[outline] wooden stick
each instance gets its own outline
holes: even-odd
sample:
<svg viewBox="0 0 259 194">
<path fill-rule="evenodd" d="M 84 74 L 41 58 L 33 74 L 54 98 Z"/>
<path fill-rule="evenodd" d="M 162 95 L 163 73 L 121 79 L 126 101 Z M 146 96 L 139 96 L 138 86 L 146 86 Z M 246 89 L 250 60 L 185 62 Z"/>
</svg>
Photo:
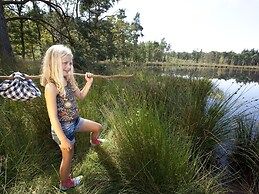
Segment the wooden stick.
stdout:
<svg viewBox="0 0 259 194">
<path fill-rule="evenodd" d="M 119 78 L 129 78 L 134 76 L 132 75 L 108 75 L 110 76 L 104 75 L 94 75 L 94 73 L 92 77 L 95 78 L 102 78 L 106 79 Z M 26 79 L 30 79 L 34 80 L 36 79 L 40 79 L 41 75 L 33 75 L 29 76 L 25 76 Z M 12 76 L 0 76 L 0 79 L 8 80 L 12 80 L 15 78 Z M 79 76 L 85 76 L 85 74 L 78 73 L 74 73 L 74 75 Z"/>
<path fill-rule="evenodd" d="M 103 75 L 94 75 L 94 73 L 92 77 L 95 78 L 102 78 L 106 79 L 115 78 L 129 78 L 134 76 L 132 75 L 109 75 L 111 76 Z M 85 76 L 85 74 L 78 73 L 74 73 L 74 75 L 83 76 Z"/>
</svg>

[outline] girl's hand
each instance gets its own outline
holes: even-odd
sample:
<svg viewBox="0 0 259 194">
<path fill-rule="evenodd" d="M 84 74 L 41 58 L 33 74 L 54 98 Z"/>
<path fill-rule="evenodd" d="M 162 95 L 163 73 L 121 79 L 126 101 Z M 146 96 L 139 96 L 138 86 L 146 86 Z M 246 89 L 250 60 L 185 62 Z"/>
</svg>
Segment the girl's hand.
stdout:
<svg viewBox="0 0 259 194">
<path fill-rule="evenodd" d="M 93 74 L 88 72 L 85 73 L 85 78 L 87 82 L 88 83 L 92 83 L 93 81 Z"/>
<path fill-rule="evenodd" d="M 66 140 L 65 138 L 62 142 L 61 140 L 61 146 L 60 144 L 61 149 L 64 149 L 68 151 L 72 150 L 72 146 L 73 146 L 70 140 L 66 138 Z"/>
</svg>

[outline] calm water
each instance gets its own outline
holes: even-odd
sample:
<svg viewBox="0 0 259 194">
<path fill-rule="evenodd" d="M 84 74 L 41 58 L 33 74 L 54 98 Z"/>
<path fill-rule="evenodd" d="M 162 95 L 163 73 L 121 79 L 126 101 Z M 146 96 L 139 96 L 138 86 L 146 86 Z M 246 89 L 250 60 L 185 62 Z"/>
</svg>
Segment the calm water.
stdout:
<svg viewBox="0 0 259 194">
<path fill-rule="evenodd" d="M 258 82 L 249 82 L 245 83 L 243 82 L 239 82 L 235 79 L 226 79 L 228 80 L 215 78 L 211 79 L 213 83 L 215 83 L 220 90 L 224 92 L 225 95 L 231 95 L 235 94 L 233 100 L 237 98 L 237 105 L 242 104 L 242 106 L 239 111 L 244 111 L 244 112 L 249 114 L 250 112 L 250 117 L 252 117 L 256 120 L 259 121 L 259 84 Z"/>
<path fill-rule="evenodd" d="M 233 100 L 237 99 L 237 106 L 242 104 L 242 107 L 238 110 L 249 114 L 253 118 L 259 122 L 259 71 L 243 70 L 230 69 L 214 68 L 187 68 L 163 67 L 159 69 L 161 70 L 155 69 L 155 71 L 161 71 L 164 73 L 168 73 L 176 75 L 184 76 L 205 77 L 210 78 L 215 85 L 226 95 L 230 95 L 234 94 Z"/>
</svg>

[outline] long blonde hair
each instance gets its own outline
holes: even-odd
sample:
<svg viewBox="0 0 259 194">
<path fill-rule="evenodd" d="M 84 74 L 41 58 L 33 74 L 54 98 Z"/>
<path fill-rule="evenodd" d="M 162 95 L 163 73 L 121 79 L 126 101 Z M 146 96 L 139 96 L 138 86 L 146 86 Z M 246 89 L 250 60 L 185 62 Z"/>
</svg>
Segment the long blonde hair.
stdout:
<svg viewBox="0 0 259 194">
<path fill-rule="evenodd" d="M 41 85 L 45 87 L 48 83 L 52 83 L 55 84 L 60 94 L 60 95 L 64 96 L 65 94 L 65 89 L 64 82 L 65 82 L 63 74 L 62 62 L 62 58 L 66 56 L 71 56 L 73 60 L 73 55 L 71 49 L 63 45 L 53 45 L 47 50 L 43 59 L 41 70 L 41 79 L 40 81 Z M 71 70 L 69 73 L 66 77 L 66 81 L 71 84 L 73 90 L 75 90 L 77 86 L 73 73 L 74 72 L 73 65 L 71 65 Z"/>
</svg>

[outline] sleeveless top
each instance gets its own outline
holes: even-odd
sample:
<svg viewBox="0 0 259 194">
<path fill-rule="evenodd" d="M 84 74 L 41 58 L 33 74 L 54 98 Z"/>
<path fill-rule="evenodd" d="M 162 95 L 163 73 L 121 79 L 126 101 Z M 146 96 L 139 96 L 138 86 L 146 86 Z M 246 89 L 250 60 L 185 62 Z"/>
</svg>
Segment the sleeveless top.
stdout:
<svg viewBox="0 0 259 194">
<path fill-rule="evenodd" d="M 57 106 L 57 110 L 58 118 L 60 122 L 66 122 L 71 121 L 79 117 L 77 104 L 75 99 L 73 90 L 72 89 L 70 84 L 68 83 L 66 87 L 65 85 L 65 90 L 66 94 L 65 97 L 62 97 L 59 93 L 56 98 Z"/>
</svg>

